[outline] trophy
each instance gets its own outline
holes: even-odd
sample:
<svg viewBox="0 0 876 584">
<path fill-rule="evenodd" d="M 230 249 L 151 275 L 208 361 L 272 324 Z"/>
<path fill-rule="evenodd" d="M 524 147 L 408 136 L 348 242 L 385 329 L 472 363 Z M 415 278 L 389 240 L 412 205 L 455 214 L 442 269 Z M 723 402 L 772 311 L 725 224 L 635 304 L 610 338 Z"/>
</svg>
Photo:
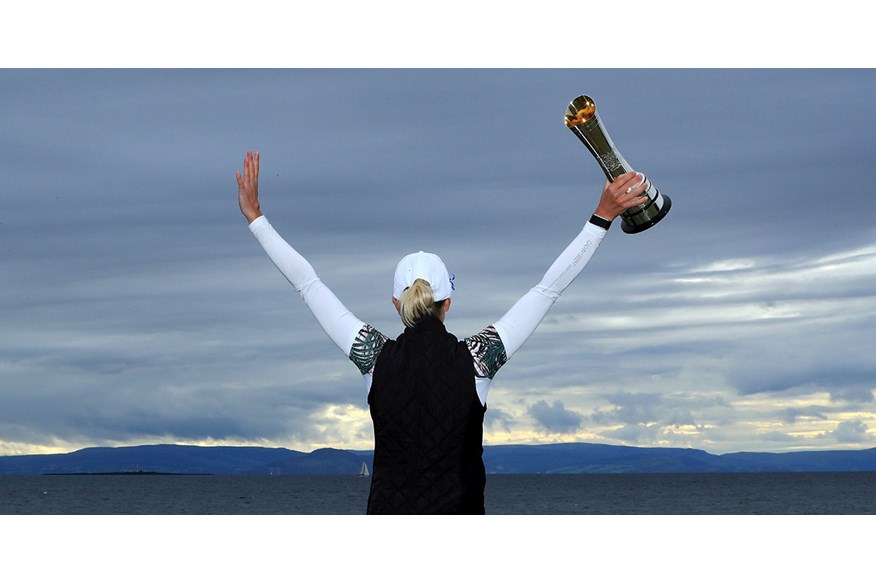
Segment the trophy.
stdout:
<svg viewBox="0 0 876 584">
<path fill-rule="evenodd" d="M 565 119 L 566 126 L 580 139 L 596 159 L 609 181 L 613 182 L 621 175 L 633 170 L 618 151 L 604 127 L 596 110 L 596 105 L 591 97 L 583 95 L 574 99 L 569 105 Z M 643 194 L 648 197 L 649 201 L 625 211 L 621 214 L 623 231 L 627 233 L 636 233 L 646 230 L 660 221 L 670 211 L 671 203 L 670 197 L 661 195 L 657 189 L 647 178 L 643 177 L 646 188 Z"/>
</svg>

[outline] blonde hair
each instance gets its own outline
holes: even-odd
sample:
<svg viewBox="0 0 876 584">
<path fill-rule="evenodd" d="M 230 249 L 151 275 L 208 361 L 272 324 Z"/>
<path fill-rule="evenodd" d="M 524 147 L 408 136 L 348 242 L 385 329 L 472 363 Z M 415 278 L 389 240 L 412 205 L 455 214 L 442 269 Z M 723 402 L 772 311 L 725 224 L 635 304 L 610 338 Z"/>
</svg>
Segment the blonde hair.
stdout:
<svg viewBox="0 0 876 584">
<path fill-rule="evenodd" d="M 423 316 L 428 314 L 440 319 L 442 306 L 441 302 L 435 302 L 432 287 L 426 280 L 419 278 L 414 281 L 412 285 L 403 291 L 399 299 L 399 312 L 403 322 L 408 327 L 413 327 Z"/>
</svg>

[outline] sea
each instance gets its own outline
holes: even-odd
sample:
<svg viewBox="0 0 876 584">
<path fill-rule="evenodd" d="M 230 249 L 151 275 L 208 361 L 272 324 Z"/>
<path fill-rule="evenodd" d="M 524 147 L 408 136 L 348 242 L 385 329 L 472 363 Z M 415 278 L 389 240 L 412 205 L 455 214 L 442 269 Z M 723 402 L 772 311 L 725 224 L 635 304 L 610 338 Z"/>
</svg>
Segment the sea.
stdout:
<svg viewBox="0 0 876 584">
<path fill-rule="evenodd" d="M 870 472 L 814 473 L 654 474 L 566 474 L 488 475 L 485 502 L 487 515 L 876 515 L 876 473 Z M 364 515 L 371 480 L 356 476 L 251 476 L 155 475 L 145 474 L 83 475 L 0 476 L 0 515 Z"/>
</svg>

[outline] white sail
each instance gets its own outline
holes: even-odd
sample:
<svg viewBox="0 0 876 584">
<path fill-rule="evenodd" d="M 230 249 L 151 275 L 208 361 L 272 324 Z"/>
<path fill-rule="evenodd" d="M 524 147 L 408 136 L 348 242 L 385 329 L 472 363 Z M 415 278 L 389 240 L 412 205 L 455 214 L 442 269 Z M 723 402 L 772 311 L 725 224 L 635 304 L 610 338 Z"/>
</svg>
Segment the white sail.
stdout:
<svg viewBox="0 0 876 584">
<path fill-rule="evenodd" d="M 367 463 L 363 462 L 362 467 L 360 472 L 360 476 L 365 477 L 369 476 L 369 474 L 370 474 L 368 470 Z"/>
</svg>

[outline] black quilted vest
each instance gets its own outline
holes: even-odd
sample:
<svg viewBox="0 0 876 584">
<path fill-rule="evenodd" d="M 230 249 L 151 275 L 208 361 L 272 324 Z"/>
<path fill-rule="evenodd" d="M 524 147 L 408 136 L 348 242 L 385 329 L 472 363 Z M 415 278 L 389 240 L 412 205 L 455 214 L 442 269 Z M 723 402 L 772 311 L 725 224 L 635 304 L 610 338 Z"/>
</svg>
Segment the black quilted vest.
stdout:
<svg viewBox="0 0 876 584">
<path fill-rule="evenodd" d="M 387 341 L 376 362 L 368 400 L 375 431 L 375 446 L 372 479 L 368 505 L 368 514 L 484 514 L 485 468 L 483 462 L 483 423 L 486 407 L 480 403 L 475 388 L 475 373 L 472 358 L 466 344 L 447 332 L 442 322 L 434 317 L 424 317 L 413 327 L 406 328 L 396 341 Z"/>
</svg>

